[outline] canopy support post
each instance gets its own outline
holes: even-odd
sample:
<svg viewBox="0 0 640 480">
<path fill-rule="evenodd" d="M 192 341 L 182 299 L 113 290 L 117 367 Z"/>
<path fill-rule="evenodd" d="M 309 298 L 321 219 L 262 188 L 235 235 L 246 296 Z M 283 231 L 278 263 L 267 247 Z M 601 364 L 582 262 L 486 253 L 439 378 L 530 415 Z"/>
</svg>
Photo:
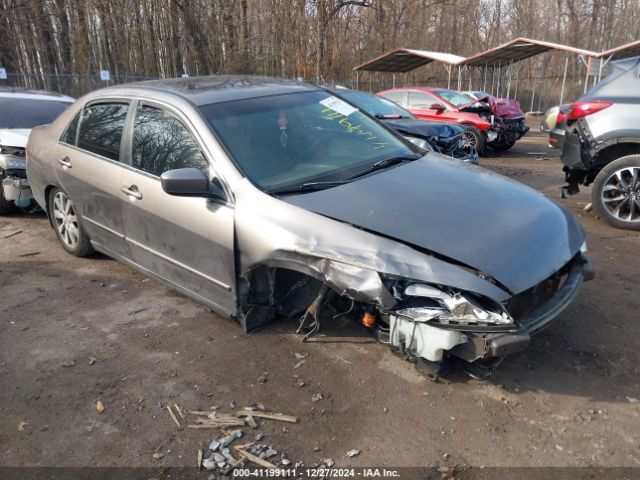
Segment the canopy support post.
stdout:
<svg viewBox="0 0 640 480">
<path fill-rule="evenodd" d="M 507 90 L 507 94 L 506 98 L 509 99 L 510 97 L 511 79 L 511 71 L 512 63 L 510 63 L 507 68 L 508 81 Z"/>
<path fill-rule="evenodd" d="M 369 71 L 369 76 L 368 74 L 369 82 L 369 91 L 371 94 L 372 90 L 372 73 L 373 72 Z"/>
<path fill-rule="evenodd" d="M 519 63 L 516 69 L 515 87 L 514 90 L 514 96 L 513 98 L 517 100 L 517 94 L 519 78 L 519 73 L 521 65 Z"/>
<path fill-rule="evenodd" d="M 394 72 L 392 77 L 393 79 L 393 87 L 395 90 L 396 86 L 396 75 Z"/>
<path fill-rule="evenodd" d="M 486 92 L 487 71 L 488 67 L 487 62 L 485 62 L 484 71 L 484 75 L 483 86 L 482 90 Z"/>
<path fill-rule="evenodd" d="M 563 104 L 566 80 L 568 65 L 569 57 L 567 56 L 565 60 L 565 63 L 561 90 L 559 105 Z"/>
<path fill-rule="evenodd" d="M 356 72 L 356 90 L 359 90 L 359 76 L 360 72 L 358 69 Z"/>
<path fill-rule="evenodd" d="M 461 77 L 462 67 L 460 66 L 458 66 L 457 87 L 457 89 L 460 90 L 461 88 Z"/>
<path fill-rule="evenodd" d="M 587 91 L 589 77 L 592 60 L 592 56 L 589 56 L 588 59 L 586 66 L 586 72 L 584 84 L 584 89 L 583 93 L 586 93 Z"/>
<path fill-rule="evenodd" d="M 450 88 L 451 80 L 451 68 L 453 68 L 449 65 L 447 66 L 445 66 L 445 68 L 447 71 L 448 75 L 448 79 L 447 88 Z"/>
</svg>

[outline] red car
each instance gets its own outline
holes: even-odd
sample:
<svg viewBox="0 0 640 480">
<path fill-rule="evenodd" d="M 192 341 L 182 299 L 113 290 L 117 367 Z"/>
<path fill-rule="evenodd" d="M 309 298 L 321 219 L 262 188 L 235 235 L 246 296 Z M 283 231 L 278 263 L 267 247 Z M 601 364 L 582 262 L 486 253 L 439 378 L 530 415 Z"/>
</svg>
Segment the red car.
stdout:
<svg viewBox="0 0 640 480">
<path fill-rule="evenodd" d="M 456 91 L 442 88 L 416 87 L 408 87 L 382 91 L 376 93 L 404 107 L 420 119 L 457 123 L 466 126 L 469 134 L 469 140 L 481 154 L 487 144 L 494 150 L 505 150 L 513 145 L 516 139 L 523 135 L 528 129 L 524 123 L 524 115 L 516 101 L 489 98 L 477 99 Z"/>
</svg>

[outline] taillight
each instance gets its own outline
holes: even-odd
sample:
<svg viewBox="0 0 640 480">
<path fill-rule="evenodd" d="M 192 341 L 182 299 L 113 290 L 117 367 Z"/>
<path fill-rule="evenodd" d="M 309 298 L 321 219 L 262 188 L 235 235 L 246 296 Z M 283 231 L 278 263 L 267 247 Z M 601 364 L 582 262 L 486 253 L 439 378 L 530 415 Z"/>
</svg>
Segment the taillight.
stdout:
<svg viewBox="0 0 640 480">
<path fill-rule="evenodd" d="M 571 108 L 567 117 L 568 120 L 576 120 L 587 116 L 607 108 L 612 105 L 612 102 L 604 101 L 585 101 L 574 103 Z"/>
<path fill-rule="evenodd" d="M 565 118 L 565 114 L 563 113 L 559 113 L 557 114 L 556 125 L 560 125 Z"/>
</svg>

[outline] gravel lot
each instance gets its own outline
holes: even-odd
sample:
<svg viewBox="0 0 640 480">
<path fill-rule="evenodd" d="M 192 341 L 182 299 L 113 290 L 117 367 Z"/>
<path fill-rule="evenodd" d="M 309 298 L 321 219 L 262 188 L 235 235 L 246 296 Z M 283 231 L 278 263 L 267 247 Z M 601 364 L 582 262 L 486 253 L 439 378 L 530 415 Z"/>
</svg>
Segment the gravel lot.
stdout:
<svg viewBox="0 0 640 480">
<path fill-rule="evenodd" d="M 325 337 L 303 345 L 292 321 L 282 321 L 263 331 L 246 336 L 237 324 L 219 317 L 194 302 L 102 255 L 83 260 L 64 253 L 43 214 L 22 215 L 0 218 L 0 466 L 194 466 L 197 452 L 219 434 L 215 430 L 178 429 L 164 407 L 175 404 L 199 410 L 218 404 L 223 413 L 259 402 L 269 410 L 297 416 L 298 424 L 261 421 L 262 440 L 292 460 L 309 465 L 329 456 L 340 466 L 436 466 L 461 464 L 477 466 L 640 466 L 640 375 L 639 331 L 640 235 L 611 228 L 582 209 L 589 199 L 588 190 L 563 202 L 579 217 L 588 233 L 590 256 L 597 268 L 596 280 L 586 283 L 574 304 L 554 324 L 534 339 L 530 349 L 507 359 L 488 382 L 480 383 L 456 372 L 444 382 L 430 384 L 411 365 L 371 339 L 360 327 L 344 320 L 322 326 Z M 556 199 L 563 181 L 558 154 L 546 146 L 546 138 L 534 132 L 501 157 L 480 159 L 483 166 L 524 182 Z M 360 449 L 360 455 L 347 459 L 349 449 Z M 309 354 L 301 366 L 295 353 Z M 250 441 L 256 432 L 245 429 L 245 440 Z M 101 415 L 95 408 L 98 400 L 106 407 Z M 311 400 L 319 392 L 322 400 Z"/>
</svg>

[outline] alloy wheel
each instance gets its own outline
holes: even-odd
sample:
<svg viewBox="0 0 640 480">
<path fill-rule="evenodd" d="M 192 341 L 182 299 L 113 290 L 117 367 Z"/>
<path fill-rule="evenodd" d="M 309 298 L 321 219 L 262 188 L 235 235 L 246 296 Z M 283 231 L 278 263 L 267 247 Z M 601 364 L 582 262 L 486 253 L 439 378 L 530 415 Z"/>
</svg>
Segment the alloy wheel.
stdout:
<svg viewBox="0 0 640 480">
<path fill-rule="evenodd" d="M 467 130 L 464 131 L 460 133 L 460 139 L 464 142 L 464 146 L 476 148 L 477 149 L 478 140 L 476 136 L 471 132 Z"/>
<path fill-rule="evenodd" d="M 53 204 L 53 213 L 55 225 L 61 240 L 69 249 L 74 250 L 78 245 L 80 238 L 80 233 L 78 219 L 73 205 L 69 197 L 64 192 L 60 191 L 55 194 Z"/>
<path fill-rule="evenodd" d="M 626 167 L 616 171 L 608 177 L 603 186 L 601 193 L 601 198 L 602 204 L 609 214 L 622 221 L 635 223 L 640 221 L 640 182 L 638 178 L 640 174 L 640 167 Z"/>
</svg>

